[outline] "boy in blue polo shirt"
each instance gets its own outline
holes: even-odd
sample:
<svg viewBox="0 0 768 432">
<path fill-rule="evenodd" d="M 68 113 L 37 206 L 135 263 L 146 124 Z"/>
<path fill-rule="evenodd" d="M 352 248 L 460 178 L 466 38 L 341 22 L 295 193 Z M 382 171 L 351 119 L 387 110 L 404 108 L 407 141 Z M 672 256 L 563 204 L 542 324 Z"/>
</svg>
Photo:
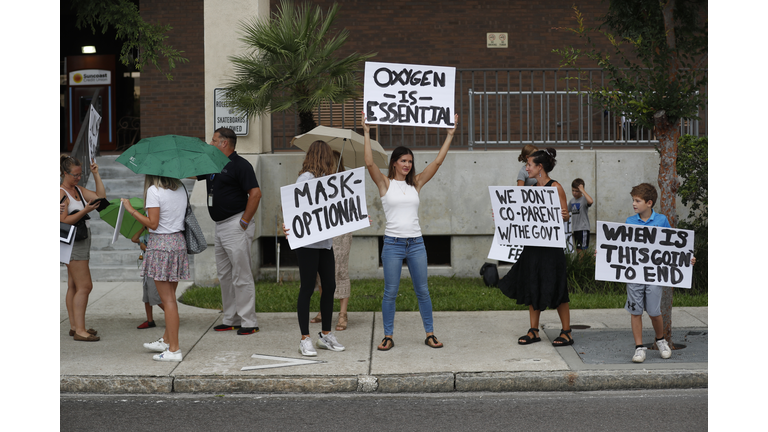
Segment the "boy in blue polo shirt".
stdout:
<svg viewBox="0 0 768 432">
<path fill-rule="evenodd" d="M 655 342 L 663 359 L 671 358 L 671 350 L 663 335 L 663 320 L 660 307 L 662 294 L 662 287 L 657 285 L 627 283 L 627 301 L 625 308 L 631 315 L 631 327 L 636 346 L 632 361 L 638 363 L 644 362 L 646 355 L 646 349 L 642 343 L 642 316 L 644 309 L 648 314 L 655 332 Z M 657 199 L 657 192 L 654 186 L 647 183 L 643 183 L 632 188 L 631 193 L 633 208 L 636 214 L 625 219 L 627 224 L 662 227 L 671 227 L 665 215 L 656 213 L 652 208 Z M 692 258 L 691 263 L 695 264 L 695 258 Z"/>
</svg>

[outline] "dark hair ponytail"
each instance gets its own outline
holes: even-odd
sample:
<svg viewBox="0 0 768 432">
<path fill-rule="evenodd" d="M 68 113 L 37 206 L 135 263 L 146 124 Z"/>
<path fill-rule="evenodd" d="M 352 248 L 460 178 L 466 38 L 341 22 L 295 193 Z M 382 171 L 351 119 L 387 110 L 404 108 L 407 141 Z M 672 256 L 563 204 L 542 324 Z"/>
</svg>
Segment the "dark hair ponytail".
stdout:
<svg viewBox="0 0 768 432">
<path fill-rule="evenodd" d="M 529 157 L 533 158 L 533 162 L 536 164 L 541 164 L 545 172 L 549 173 L 549 172 L 553 170 L 556 164 L 556 149 L 547 147 L 545 150 L 539 150 L 530 155 Z"/>
</svg>

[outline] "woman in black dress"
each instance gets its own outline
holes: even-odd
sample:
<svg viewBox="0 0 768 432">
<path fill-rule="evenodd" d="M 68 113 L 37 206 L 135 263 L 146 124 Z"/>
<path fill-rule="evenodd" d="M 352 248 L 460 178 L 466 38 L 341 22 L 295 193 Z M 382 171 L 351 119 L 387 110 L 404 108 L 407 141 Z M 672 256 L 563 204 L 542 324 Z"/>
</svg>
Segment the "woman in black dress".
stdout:
<svg viewBox="0 0 768 432">
<path fill-rule="evenodd" d="M 516 300 L 518 304 L 529 306 L 530 329 L 527 334 L 519 338 L 518 343 L 524 345 L 541 341 L 539 334 L 539 319 L 542 310 L 548 308 L 557 310 L 562 326 L 560 334 L 553 342 L 553 346 L 567 346 L 573 344 L 570 325 L 569 298 L 568 294 L 565 257 L 563 248 L 549 247 L 525 246 L 518 260 L 507 274 L 499 282 L 499 287 L 506 296 Z M 537 180 L 536 186 L 548 186 L 556 188 L 560 202 L 563 221 L 568 221 L 569 217 L 565 192 L 561 185 L 548 176 L 556 163 L 556 150 L 550 147 L 545 150 L 539 150 L 528 156 L 527 163 L 525 168 L 529 177 Z"/>
</svg>

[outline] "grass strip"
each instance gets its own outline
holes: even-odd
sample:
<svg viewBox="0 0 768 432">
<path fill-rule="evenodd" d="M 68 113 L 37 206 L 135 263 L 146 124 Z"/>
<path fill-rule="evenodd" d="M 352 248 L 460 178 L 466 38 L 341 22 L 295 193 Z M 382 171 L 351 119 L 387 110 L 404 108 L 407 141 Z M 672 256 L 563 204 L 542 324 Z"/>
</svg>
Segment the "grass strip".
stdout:
<svg viewBox="0 0 768 432">
<path fill-rule="evenodd" d="M 527 306 L 518 305 L 500 292 L 497 288 L 486 287 L 480 278 L 467 278 L 436 276 L 429 276 L 428 282 L 434 311 L 472 311 L 527 310 Z M 601 282 L 589 287 L 570 284 L 570 309 L 609 309 L 622 308 L 626 300 L 625 284 Z M 296 312 L 299 289 L 299 281 L 281 283 L 260 281 L 255 284 L 257 312 Z M 348 307 L 350 312 L 371 311 L 380 311 L 384 287 L 384 280 L 376 279 L 351 280 L 351 295 Z M 183 295 L 180 300 L 184 304 L 197 307 L 212 309 L 222 309 L 220 287 L 192 286 Z M 693 293 L 685 289 L 675 289 L 673 296 L 673 307 L 697 307 L 708 306 L 708 293 Z M 402 279 L 396 305 L 397 311 L 418 311 L 418 302 L 410 279 Z M 319 295 L 313 295 L 310 306 L 313 311 L 319 310 Z M 335 301 L 334 310 L 338 312 L 339 302 Z"/>
</svg>

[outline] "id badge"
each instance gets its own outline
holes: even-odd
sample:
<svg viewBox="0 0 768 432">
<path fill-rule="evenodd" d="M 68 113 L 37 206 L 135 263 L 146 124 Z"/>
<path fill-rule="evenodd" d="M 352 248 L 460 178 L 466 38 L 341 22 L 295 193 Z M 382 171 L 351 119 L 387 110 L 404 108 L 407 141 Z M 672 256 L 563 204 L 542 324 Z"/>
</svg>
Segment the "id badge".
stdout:
<svg viewBox="0 0 768 432">
<path fill-rule="evenodd" d="M 208 197 L 208 207 L 213 207 L 213 193 L 211 192 L 209 192 Z"/>
</svg>

